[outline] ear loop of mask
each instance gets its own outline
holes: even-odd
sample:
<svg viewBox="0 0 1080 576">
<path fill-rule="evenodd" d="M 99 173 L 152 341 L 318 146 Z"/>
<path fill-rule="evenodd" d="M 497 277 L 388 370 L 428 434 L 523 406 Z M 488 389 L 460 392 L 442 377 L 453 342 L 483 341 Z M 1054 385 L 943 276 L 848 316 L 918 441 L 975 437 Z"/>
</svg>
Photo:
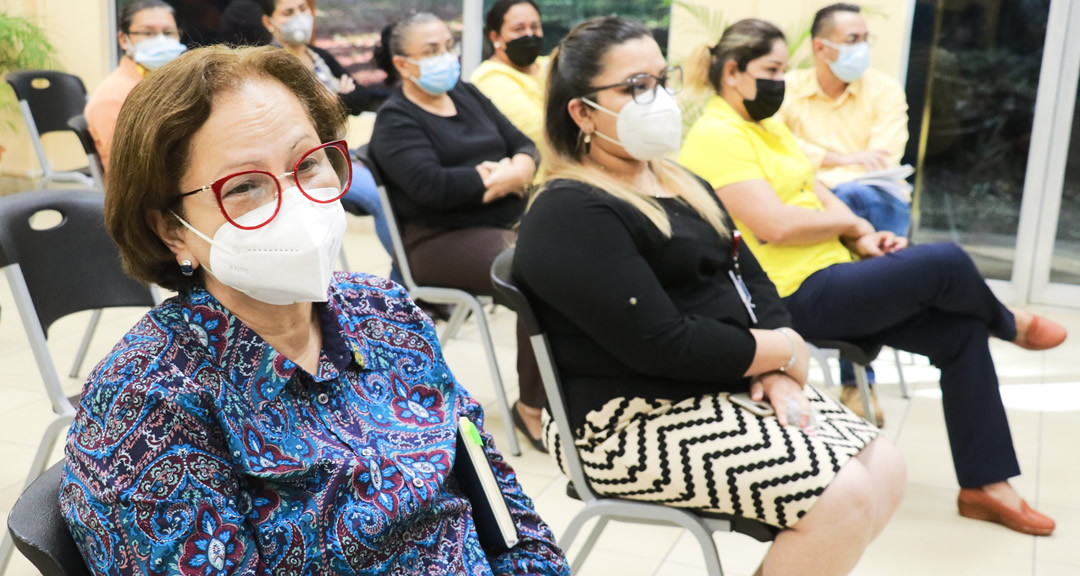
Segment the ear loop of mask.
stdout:
<svg viewBox="0 0 1080 576">
<path fill-rule="evenodd" d="M 223 250 L 234 256 L 237 254 L 228 248 L 229 247 L 215 244 L 213 240 L 197 229 L 173 211 L 169 212 L 175 217 L 189 230 L 212 246 L 218 249 Z M 207 263 L 203 263 L 212 274 L 214 272 Z"/>
<path fill-rule="evenodd" d="M 619 114 L 608 109 L 585 97 L 580 99 L 590 106 L 598 110 L 618 118 Z M 621 142 L 602 133 L 595 129 L 592 134 L 619 146 L 623 146 Z"/>
</svg>

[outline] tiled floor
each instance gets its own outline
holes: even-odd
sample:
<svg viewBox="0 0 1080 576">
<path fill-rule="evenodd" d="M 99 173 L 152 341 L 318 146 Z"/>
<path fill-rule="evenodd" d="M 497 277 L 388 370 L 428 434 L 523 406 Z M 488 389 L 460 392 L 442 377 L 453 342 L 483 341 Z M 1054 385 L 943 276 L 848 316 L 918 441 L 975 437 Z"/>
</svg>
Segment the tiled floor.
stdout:
<svg viewBox="0 0 1080 576">
<path fill-rule="evenodd" d="M 899 446 L 908 461 L 909 481 L 902 507 L 879 539 L 870 547 L 854 574 L 876 576 L 907 575 L 1050 576 L 1080 575 L 1080 410 L 1080 335 L 1066 345 L 1051 352 L 1031 353 L 997 341 L 991 344 L 1010 406 L 1009 416 L 1024 475 L 1013 482 L 1030 502 L 1059 521 L 1056 534 L 1049 538 L 1026 537 L 989 524 L 960 519 L 955 510 L 956 487 L 936 384 L 937 373 L 920 358 L 902 368 L 915 393 L 911 400 L 900 399 L 895 365 L 888 353 L 877 363 L 882 403 L 887 415 L 886 435 Z M 7 285 L 0 276 L 0 473 L 0 519 L 6 526 L 6 513 L 17 497 L 39 438 L 52 415 Z M 702 555 L 689 535 L 676 528 L 628 526 L 612 523 L 580 573 L 591 575 L 693 576 L 705 573 Z M 559 535 L 581 504 L 565 496 L 565 480 L 547 456 L 528 449 L 520 458 L 509 458 L 542 515 Z M 494 394 L 475 329 L 470 324 L 444 351 L 457 377 L 487 408 L 488 427 L 498 441 L 505 437 Z M 385 274 L 390 262 L 373 236 L 369 220 L 352 218 L 345 248 L 353 270 Z M 727 575 L 751 575 L 768 547 L 746 537 L 727 534 L 716 536 Z M 57 322 L 50 345 L 61 374 L 67 373 L 88 316 L 78 315 Z M 142 315 L 138 309 L 106 312 L 83 373 Z M 494 321 L 497 351 L 509 394 L 515 394 L 513 313 L 500 309 Z M 1067 324 L 1074 335 L 1080 334 L 1080 312 L 1044 311 Z M 16 557 L 6 573 L 13 576 L 34 574 L 31 565 Z M 82 381 L 64 377 L 70 394 L 78 391 Z"/>
</svg>

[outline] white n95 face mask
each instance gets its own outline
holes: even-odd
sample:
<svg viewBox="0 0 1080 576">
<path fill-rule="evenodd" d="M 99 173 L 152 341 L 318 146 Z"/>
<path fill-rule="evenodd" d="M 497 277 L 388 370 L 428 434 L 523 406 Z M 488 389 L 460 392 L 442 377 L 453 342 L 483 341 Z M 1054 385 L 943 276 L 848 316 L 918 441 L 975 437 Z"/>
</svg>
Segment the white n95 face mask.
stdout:
<svg viewBox="0 0 1080 576">
<path fill-rule="evenodd" d="M 283 41 L 294 45 L 307 44 L 310 42 L 313 34 L 314 16 L 307 12 L 302 12 L 294 16 L 278 27 Z"/>
<path fill-rule="evenodd" d="M 618 113 L 612 111 L 586 98 L 581 99 L 595 109 L 617 117 L 616 128 L 618 140 L 596 131 L 595 135 L 607 141 L 621 146 L 633 157 L 642 161 L 649 161 L 681 149 L 682 133 L 682 117 L 681 110 L 675 98 L 664 89 L 657 89 L 655 97 L 649 104 L 640 104 L 632 100 L 626 103 Z"/>
<path fill-rule="evenodd" d="M 174 213 L 183 225 L 211 245 L 208 270 L 219 282 L 262 302 L 273 305 L 285 305 L 301 302 L 326 302 L 333 267 L 339 256 L 346 227 L 346 218 L 341 202 L 318 204 L 303 196 L 297 187 L 284 190 L 280 212 L 265 226 L 252 230 L 243 230 L 227 222 L 222 224 L 211 239 Z M 251 225 L 265 220 L 274 210 L 275 204 L 271 202 L 235 220 L 242 225 Z"/>
</svg>

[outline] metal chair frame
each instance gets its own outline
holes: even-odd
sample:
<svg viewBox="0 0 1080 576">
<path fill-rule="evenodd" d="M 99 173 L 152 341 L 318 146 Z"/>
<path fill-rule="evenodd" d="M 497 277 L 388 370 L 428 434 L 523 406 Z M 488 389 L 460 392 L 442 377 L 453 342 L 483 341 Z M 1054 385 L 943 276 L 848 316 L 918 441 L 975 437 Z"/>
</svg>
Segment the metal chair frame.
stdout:
<svg viewBox="0 0 1080 576">
<path fill-rule="evenodd" d="M 867 368 L 870 364 L 881 353 L 882 345 L 872 345 L 868 348 L 851 342 L 830 340 L 808 340 L 807 343 L 811 354 L 821 367 L 826 387 L 830 388 L 836 385 L 832 377 L 831 370 L 827 362 L 829 355 L 825 351 L 830 351 L 842 360 L 850 361 L 853 366 L 856 382 L 864 412 L 864 418 L 876 426 L 880 426 L 872 405 L 870 386 L 867 374 Z M 899 352 L 893 349 L 900 375 L 901 396 L 907 400 L 910 396 L 900 365 Z"/>
</svg>

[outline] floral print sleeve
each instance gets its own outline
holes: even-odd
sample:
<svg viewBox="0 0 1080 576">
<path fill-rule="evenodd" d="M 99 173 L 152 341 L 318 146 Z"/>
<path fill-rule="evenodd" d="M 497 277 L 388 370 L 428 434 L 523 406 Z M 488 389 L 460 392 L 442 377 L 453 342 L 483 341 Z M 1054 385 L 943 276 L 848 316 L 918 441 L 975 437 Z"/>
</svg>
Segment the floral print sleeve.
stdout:
<svg viewBox="0 0 1080 576">
<path fill-rule="evenodd" d="M 133 383 L 124 382 L 133 367 L 152 361 L 141 350 L 125 350 L 112 369 L 106 370 L 91 396 L 83 398 L 83 405 L 94 408 L 81 410 L 72 428 L 80 432 L 68 439 L 80 449 L 68 452 L 69 477 L 60 491 L 76 542 L 94 574 L 195 574 L 206 576 L 233 574 L 269 574 L 252 540 L 245 513 L 250 511 L 250 501 L 242 498 L 228 453 L 206 418 L 209 407 L 193 384 L 180 374 L 164 373 L 152 381 Z M 85 483 L 71 481 L 71 477 L 86 479 Z"/>
<path fill-rule="evenodd" d="M 470 505 L 452 480 L 458 416 L 465 415 L 482 425 L 482 411 L 454 378 L 442 355 L 434 327 L 399 286 L 377 277 L 336 273 L 326 304 L 317 304 L 324 346 L 314 373 L 303 370 L 279 353 L 203 289 L 183 294 L 150 311 L 89 376 L 66 443 L 67 467 L 60 495 L 60 508 L 93 575 L 176 574 L 187 576 L 223 576 L 227 574 L 419 576 L 441 575 L 568 574 L 565 559 L 487 434 L 485 443 L 522 538 L 514 549 L 497 557 L 486 556 L 476 536 Z"/>
</svg>

